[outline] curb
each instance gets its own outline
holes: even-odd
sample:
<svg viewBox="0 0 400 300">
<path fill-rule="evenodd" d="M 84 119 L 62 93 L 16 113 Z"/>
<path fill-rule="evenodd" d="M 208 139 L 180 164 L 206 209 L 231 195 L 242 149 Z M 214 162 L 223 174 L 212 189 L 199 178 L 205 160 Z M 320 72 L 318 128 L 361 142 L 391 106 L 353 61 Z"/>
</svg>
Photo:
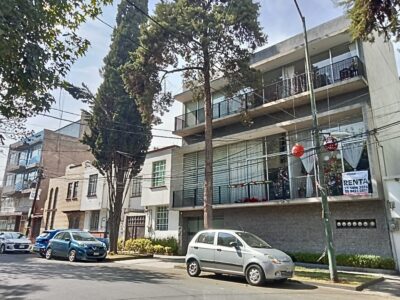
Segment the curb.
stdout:
<svg viewBox="0 0 400 300">
<path fill-rule="evenodd" d="M 130 256 L 115 258 L 110 259 L 112 258 L 107 257 L 105 261 L 108 262 L 124 261 L 129 260 L 144 259 L 149 258 L 153 258 L 153 255 L 142 255 L 140 256 Z"/>
<path fill-rule="evenodd" d="M 399 274 L 396 270 L 380 269 L 365 268 L 349 267 L 343 266 L 339 266 L 337 267 L 338 271 L 339 271 L 360 272 L 374 274 L 397 275 L 399 275 Z M 320 264 L 307 263 L 295 262 L 295 265 L 298 266 L 313 268 L 327 269 L 330 268 L 326 265 Z"/>
<path fill-rule="evenodd" d="M 371 286 L 377 283 L 384 281 L 386 279 L 383 277 L 379 277 L 379 278 L 371 280 L 371 281 L 364 283 L 360 285 L 355 288 L 356 291 L 361 291 L 366 288 Z"/>
</svg>

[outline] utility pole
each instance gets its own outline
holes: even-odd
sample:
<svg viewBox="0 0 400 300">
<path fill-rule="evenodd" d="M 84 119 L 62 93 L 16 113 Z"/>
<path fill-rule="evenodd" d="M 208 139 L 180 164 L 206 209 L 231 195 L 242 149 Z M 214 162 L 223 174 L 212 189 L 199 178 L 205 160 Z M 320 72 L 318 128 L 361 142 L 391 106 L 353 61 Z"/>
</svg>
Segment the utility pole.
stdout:
<svg viewBox="0 0 400 300">
<path fill-rule="evenodd" d="M 38 170 L 37 176 L 35 193 L 31 208 L 30 213 L 28 217 L 28 222 L 26 230 L 26 236 L 28 237 L 30 230 L 32 218 L 32 216 L 34 212 L 35 206 L 39 192 L 39 190 L 42 178 L 43 178 L 43 171 L 40 167 Z"/>
<path fill-rule="evenodd" d="M 324 223 L 324 227 L 326 243 L 326 247 L 328 256 L 330 276 L 331 281 L 338 282 L 338 278 L 334 245 L 333 240 L 332 228 L 331 227 L 329 206 L 327 196 L 327 192 L 324 175 L 322 171 L 323 170 L 321 150 L 321 145 L 319 137 L 319 128 L 314 90 L 311 74 L 311 65 L 309 53 L 305 18 L 302 14 L 298 4 L 297 0 L 293 0 L 297 9 L 302 21 L 304 34 L 306 67 L 306 73 L 308 84 L 310 97 L 312 117 L 313 119 L 313 143 L 315 147 L 317 156 L 317 163 L 318 187 L 321 195 L 322 213 L 322 218 Z"/>
</svg>

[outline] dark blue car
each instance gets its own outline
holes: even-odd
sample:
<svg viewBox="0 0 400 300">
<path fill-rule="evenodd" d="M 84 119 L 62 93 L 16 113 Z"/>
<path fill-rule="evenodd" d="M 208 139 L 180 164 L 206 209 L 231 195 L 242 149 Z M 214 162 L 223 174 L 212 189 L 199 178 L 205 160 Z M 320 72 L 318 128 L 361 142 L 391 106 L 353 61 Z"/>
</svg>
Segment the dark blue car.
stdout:
<svg viewBox="0 0 400 300">
<path fill-rule="evenodd" d="M 93 235 L 86 231 L 76 230 L 65 230 L 57 233 L 50 241 L 46 249 L 46 259 L 50 259 L 54 257 L 65 258 L 72 262 L 78 260 L 94 260 L 101 261 L 105 259 L 107 254 L 107 248 L 106 244 L 96 239 Z"/>
<path fill-rule="evenodd" d="M 36 239 L 35 243 L 32 249 L 32 250 L 34 253 L 38 253 L 41 257 L 45 257 L 46 248 L 47 248 L 49 242 L 57 233 L 61 231 L 61 229 L 55 229 L 53 230 L 46 230 L 41 233 Z"/>
</svg>

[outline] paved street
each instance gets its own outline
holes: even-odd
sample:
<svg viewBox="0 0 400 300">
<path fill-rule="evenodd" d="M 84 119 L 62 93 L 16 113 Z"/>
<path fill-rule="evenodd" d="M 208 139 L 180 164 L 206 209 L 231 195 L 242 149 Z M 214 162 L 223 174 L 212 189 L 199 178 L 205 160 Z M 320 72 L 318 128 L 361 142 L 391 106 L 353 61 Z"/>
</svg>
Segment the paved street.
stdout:
<svg viewBox="0 0 400 300">
<path fill-rule="evenodd" d="M 284 284 L 270 284 L 264 287 L 256 287 L 248 286 L 243 278 L 235 278 L 226 276 L 219 278 L 212 275 L 202 274 L 201 278 L 191 278 L 187 276 L 185 270 L 172 268 L 172 263 L 160 263 L 155 260 L 137 260 L 133 263 L 126 262 L 102 263 L 70 263 L 66 261 L 55 260 L 47 261 L 33 255 L 15 254 L 0 255 L 0 299 L 4 300 L 13 299 L 54 299 L 58 300 L 69 299 L 94 299 L 98 300 L 105 299 L 201 299 L 253 299 L 353 299 L 389 299 L 385 294 L 378 295 L 367 292 L 357 292 L 339 289 L 325 288 L 318 287 L 311 284 L 303 284 L 295 282 L 291 282 Z"/>
</svg>

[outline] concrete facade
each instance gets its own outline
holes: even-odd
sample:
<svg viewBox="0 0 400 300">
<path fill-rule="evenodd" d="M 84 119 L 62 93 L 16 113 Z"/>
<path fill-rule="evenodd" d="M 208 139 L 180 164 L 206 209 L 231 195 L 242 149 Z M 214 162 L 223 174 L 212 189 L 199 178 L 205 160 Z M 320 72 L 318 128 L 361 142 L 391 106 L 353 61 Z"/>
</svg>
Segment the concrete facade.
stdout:
<svg viewBox="0 0 400 300">
<path fill-rule="evenodd" d="M 74 126 L 66 126 L 59 132 L 46 129 L 19 142 L 10 145 L 10 149 L 3 183 L 4 189 L 2 195 L 2 199 L 8 206 L 5 211 L 0 212 L 0 219 L 7 218 L 13 222 L 14 226 L 13 230 L 18 231 L 25 232 L 27 223 L 28 213 L 32 207 L 33 197 L 29 197 L 37 179 L 37 170 L 43 169 L 43 178 L 40 185 L 40 193 L 35 204 L 32 214 L 32 221 L 30 233 L 30 237 L 34 238 L 40 233 L 40 229 L 43 225 L 42 222 L 44 210 L 44 206 L 49 190 L 49 183 L 50 179 L 64 175 L 66 166 L 73 164 L 80 163 L 85 160 L 93 158 L 87 146 L 82 144 L 77 137 L 83 129 L 79 127 L 78 128 L 74 122 Z"/>
<path fill-rule="evenodd" d="M 259 103 L 246 110 L 251 119 L 251 126 L 243 126 L 239 111 L 230 112 L 225 108 L 233 104 L 227 99 L 214 101 L 213 139 L 214 153 L 225 167 L 213 166 L 220 173 L 214 176 L 214 197 L 213 202 L 215 227 L 242 229 L 256 233 L 278 248 L 291 252 L 322 253 L 325 247 L 320 200 L 315 194 L 316 186 L 314 182 L 314 194 L 305 195 L 298 183 L 314 173 L 313 168 L 309 171 L 305 170 L 305 163 L 289 153 L 296 141 L 305 144 L 311 133 L 312 122 L 308 90 L 298 89 L 304 66 L 304 43 L 301 34 L 255 53 L 251 66 L 263 72 L 263 78 L 276 78 L 258 92 Z M 323 84 L 314 82 L 319 122 L 325 137 L 336 131 L 338 135 L 339 152 L 324 151 L 324 173 L 330 189 L 332 182 L 337 191 L 328 195 L 337 254 L 369 254 L 393 258 L 395 250 L 392 246 L 391 220 L 383 186 L 384 175 L 398 176 L 399 162 L 395 149 L 400 125 L 391 125 L 398 117 L 400 89 L 392 47 L 379 38 L 372 44 L 352 40 L 348 31 L 349 21 L 341 17 L 309 30 L 310 52 L 315 75 L 325 80 Z M 180 202 L 173 202 L 172 207 L 180 212 L 181 237 L 181 249 L 184 254 L 189 239 L 202 227 L 202 199 L 195 194 L 202 193 L 201 184 L 202 172 L 197 171 L 196 178 L 193 182 L 184 179 L 174 195 Z M 181 150 L 184 162 L 201 169 L 203 165 L 204 135 L 204 123 L 195 119 L 202 115 L 196 111 L 201 105 L 191 105 L 191 91 L 186 90 L 175 98 L 184 104 L 182 119 L 184 123 L 174 133 L 183 137 L 184 144 Z M 368 172 L 369 188 L 364 196 L 343 194 L 341 178 L 344 173 L 354 170 Z M 256 155 L 250 146 L 242 146 L 243 161 L 263 159 L 264 174 L 247 166 L 246 172 L 255 179 L 237 181 L 238 176 L 232 166 L 249 163 L 238 161 L 240 150 L 235 158 L 231 155 L 240 143 L 255 145 L 258 140 L 263 141 Z M 250 195 L 245 200 L 238 198 L 232 199 L 232 189 L 258 184 L 269 179 L 264 191 L 260 191 L 256 197 Z M 364 150 L 355 166 L 349 166 L 350 157 L 344 155 L 346 139 L 362 143 Z M 268 151 L 268 139 L 280 135 L 285 137 L 287 144 L 272 152 Z M 290 194 L 271 197 L 270 190 L 275 186 L 284 185 L 285 180 L 289 181 Z M 270 169 L 274 172 L 279 167 L 288 169 L 287 179 L 271 182 Z M 215 194 L 220 193 L 225 184 L 228 197 L 216 199 Z M 213 83 L 215 90 L 223 85 L 223 80 L 219 79 Z M 276 88 L 277 96 L 268 98 L 272 86 Z M 376 138 L 372 131 L 388 125 L 388 130 L 377 131 Z M 195 173 L 184 168 L 183 173 L 188 177 Z M 393 119 L 385 117 L 386 114 L 394 114 Z M 384 164 L 391 166 L 383 171 Z M 281 157 L 280 162 L 273 157 Z M 220 115 L 221 108 L 225 114 Z M 383 146 L 384 154 L 379 146 Z"/>
</svg>

